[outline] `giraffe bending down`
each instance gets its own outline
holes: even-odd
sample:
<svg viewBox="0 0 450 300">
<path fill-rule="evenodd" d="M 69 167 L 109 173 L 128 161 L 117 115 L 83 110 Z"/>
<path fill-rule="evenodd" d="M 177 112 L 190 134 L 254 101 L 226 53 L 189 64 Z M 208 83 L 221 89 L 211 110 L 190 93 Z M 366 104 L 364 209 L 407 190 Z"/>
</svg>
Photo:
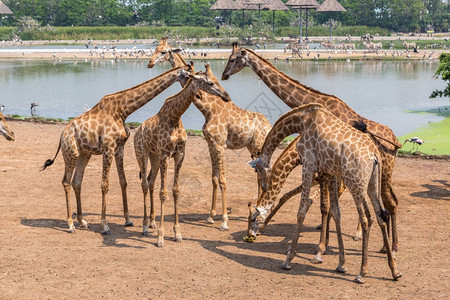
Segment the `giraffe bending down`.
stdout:
<svg viewBox="0 0 450 300">
<path fill-rule="evenodd" d="M 228 102 L 224 102 L 221 98 L 206 92 L 200 91 L 200 98 L 194 99 L 194 104 L 204 116 L 205 120 L 202 131 L 207 142 L 210 154 L 212 166 L 212 203 L 210 213 L 207 222 L 213 225 L 216 212 L 216 207 L 219 186 L 221 191 L 222 213 L 222 219 L 221 230 L 228 230 L 228 221 L 226 199 L 225 151 L 227 149 L 240 149 L 246 147 L 250 153 L 252 160 L 256 158 L 264 142 L 264 140 L 271 127 L 270 123 L 262 114 L 245 110 L 235 105 L 232 101 Z M 156 64 L 169 61 L 173 67 L 178 66 L 184 66 L 187 64 L 178 53 L 180 50 L 172 48 L 167 42 L 167 37 L 162 39 L 160 43 L 155 50 L 148 64 L 149 69 Z"/>
<path fill-rule="evenodd" d="M 275 68 L 271 63 L 259 56 L 251 50 L 244 48 L 239 48 L 237 43 L 233 43 L 233 49 L 221 78 L 225 81 L 232 75 L 240 71 L 245 67 L 250 67 L 280 99 L 292 108 L 311 103 L 317 103 L 321 104 L 331 111 L 334 115 L 349 125 L 359 126 L 361 130 L 366 130 L 376 137 L 374 141 L 378 148 L 382 159 L 382 165 L 381 192 L 384 205 L 389 211 L 392 227 L 392 248 L 395 254 L 398 250 L 397 220 L 396 216 L 397 212 L 398 200 L 393 190 L 391 182 L 397 151 L 402 145 L 389 127 L 364 118 L 351 109 L 349 106 L 336 96 L 325 94 L 301 84 L 296 80 L 291 78 Z M 382 251 L 387 251 L 383 247 Z"/>
<path fill-rule="evenodd" d="M 9 126 L 9 125 L 6 121 L 5 117 L 4 117 L 3 113 L 0 112 L 0 134 L 4 136 L 8 141 L 13 141 L 15 140 L 15 136 L 14 133 Z"/>
<path fill-rule="evenodd" d="M 62 132 L 58 148 L 54 158 L 45 162 L 43 169 L 53 164 L 61 148 L 65 164 L 65 171 L 62 183 L 66 197 L 68 232 L 75 232 L 70 205 L 70 186 L 74 188 L 77 204 L 77 218 L 83 228 L 89 227 L 82 214 L 81 199 L 81 185 L 85 169 L 92 155 L 103 155 L 102 181 L 101 185 L 102 195 L 102 211 L 101 222 L 103 226 L 102 234 L 109 235 L 110 231 L 106 221 L 106 198 L 109 187 L 109 172 L 113 158 L 115 158 L 122 194 L 126 226 L 134 225 L 129 217 L 126 190 L 127 184 L 125 176 L 123 163 L 124 147 L 130 133 L 124 122 L 129 115 L 144 105 L 170 86 L 175 82 L 185 79 L 185 73 L 183 68 L 174 68 L 150 80 L 128 89 L 104 96 L 92 109 L 73 119 Z"/>
<path fill-rule="evenodd" d="M 154 116 L 148 119 L 140 125 L 134 137 L 134 143 L 136 156 L 140 169 L 142 190 L 144 195 L 144 215 L 143 234 L 148 234 L 149 221 L 147 205 L 147 192 L 150 191 L 151 213 L 151 217 L 150 222 L 154 223 L 154 206 L 153 193 L 155 180 L 159 169 L 161 174 L 161 186 L 160 190 L 161 212 L 157 243 L 159 247 L 164 246 L 164 204 L 167 197 L 167 169 L 170 158 L 174 157 L 175 165 L 173 189 L 174 207 L 174 228 L 176 242 L 181 242 L 182 238 L 179 227 L 178 220 L 178 199 L 179 191 L 178 182 L 179 172 L 182 165 L 185 153 L 185 145 L 187 136 L 180 119 L 182 115 L 188 108 L 192 101 L 197 97 L 197 91 L 201 90 L 220 97 L 225 101 L 230 101 L 229 95 L 220 85 L 218 81 L 210 71 L 209 66 L 206 64 L 207 72 L 199 72 L 198 75 L 189 75 L 189 80 L 184 86 L 183 90 L 177 94 L 167 99 L 158 113 Z M 151 169 L 148 180 L 146 177 L 147 171 L 147 162 L 150 157 Z"/>
<path fill-rule="evenodd" d="M 301 159 L 298 154 L 296 146 L 301 136 L 297 136 L 283 151 L 271 167 L 270 173 L 264 183 L 265 188 L 260 195 L 253 209 L 251 202 L 248 205 L 249 209 L 248 226 L 248 235 L 243 240 L 253 242 L 259 234 L 285 202 L 302 191 L 301 185 L 285 193 L 280 199 L 276 206 L 274 207 L 275 202 L 288 176 L 297 166 L 301 164 Z M 315 256 L 311 263 L 323 263 L 322 254 L 324 253 L 329 240 L 329 230 L 330 208 L 328 196 L 328 189 L 324 187 L 319 190 L 315 190 L 311 196 L 311 203 L 320 196 L 320 206 L 322 217 L 320 239 Z M 323 186 L 330 181 L 316 176 L 314 185 L 319 184 Z M 345 190 L 341 179 L 338 193 L 339 197 Z"/>
<path fill-rule="evenodd" d="M 294 109 L 284 115 L 276 122 L 266 138 L 260 157 L 253 161 L 257 170 L 265 170 L 266 175 L 270 173 L 269 165 L 272 154 L 283 138 L 294 133 L 301 134 L 297 147 L 298 154 L 302 159 L 302 191 L 297 220 L 297 227 L 285 261 L 281 264 L 284 269 L 291 269 L 290 263 L 294 257 L 302 224 L 311 203 L 309 197 L 314 178 L 316 173 L 326 178 L 324 190 L 330 188 L 331 213 L 336 225 L 339 247 L 339 263 L 337 271 L 345 272 L 345 257 L 341 230 L 336 178 L 341 178 L 351 193 L 357 208 L 363 232 L 361 270 L 355 281 L 362 284 L 367 273 L 367 268 L 369 233 L 372 222 L 366 194 L 368 194 L 375 212 L 377 220 L 382 232 L 390 269 L 394 280 L 398 279 L 401 275 L 398 271 L 389 243 L 390 243 L 387 230 L 387 215 L 380 198 L 380 185 L 382 161 L 377 147 L 370 137 L 342 121 L 320 104 L 309 104 Z M 266 180 L 266 177 L 262 176 L 262 180 Z"/>
</svg>

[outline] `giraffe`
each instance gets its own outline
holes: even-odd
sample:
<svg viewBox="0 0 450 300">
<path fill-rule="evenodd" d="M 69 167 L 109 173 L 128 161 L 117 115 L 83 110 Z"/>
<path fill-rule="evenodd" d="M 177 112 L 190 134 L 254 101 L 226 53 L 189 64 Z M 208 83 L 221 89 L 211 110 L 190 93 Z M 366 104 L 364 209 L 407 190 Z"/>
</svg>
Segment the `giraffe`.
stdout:
<svg viewBox="0 0 450 300">
<path fill-rule="evenodd" d="M 144 223 L 143 234 L 148 234 L 149 220 L 147 213 L 147 192 L 150 191 L 151 210 L 153 214 L 150 221 L 154 223 L 154 211 L 153 194 L 155 179 L 160 168 L 161 178 L 160 198 L 161 204 L 161 213 L 158 234 L 157 245 L 160 247 L 164 246 L 164 204 L 167 197 L 167 169 L 170 158 L 174 157 L 175 165 L 173 191 L 174 205 L 175 210 L 174 225 L 175 238 L 177 242 L 181 242 L 182 238 L 178 221 L 178 199 L 179 191 L 178 182 L 179 172 L 183 162 L 185 151 L 185 145 L 187 136 L 180 119 L 182 115 L 197 96 L 197 91 L 201 90 L 220 97 L 225 101 L 231 101 L 229 96 L 209 69 L 209 65 L 205 65 L 207 72 L 197 73 L 200 75 L 189 75 L 189 80 L 184 86 L 183 90 L 177 94 L 167 99 L 158 113 L 140 125 L 134 137 L 135 152 L 142 176 L 142 188 L 144 196 Z M 147 161 L 150 157 L 151 169 L 149 179 L 145 177 L 147 165 Z"/>
<path fill-rule="evenodd" d="M 301 159 L 298 154 L 296 146 L 301 136 L 297 136 L 282 152 L 271 167 L 271 171 L 262 186 L 267 186 L 259 196 L 254 209 L 250 201 L 248 204 L 249 209 L 248 224 L 248 234 L 243 240 L 253 242 L 261 230 L 263 230 L 268 223 L 285 202 L 302 191 L 301 185 L 285 193 L 274 208 L 275 201 L 281 191 L 281 189 L 290 173 L 301 163 Z M 311 202 L 320 196 L 320 207 L 322 215 L 321 232 L 320 239 L 315 256 L 311 263 L 323 263 L 322 254 L 324 253 L 329 240 L 329 223 L 330 216 L 329 211 L 328 190 L 325 186 L 319 190 L 315 190 L 311 197 Z M 316 176 L 314 185 L 320 184 L 323 186 L 327 183 L 326 179 Z M 338 193 L 339 197 L 345 190 L 341 179 Z"/>
<path fill-rule="evenodd" d="M 101 189 L 102 193 L 102 210 L 101 221 L 103 228 L 102 234 L 109 235 L 110 231 L 106 221 L 106 198 L 109 187 L 109 172 L 113 158 L 115 158 L 122 194 L 125 221 L 125 226 L 134 226 L 129 216 L 126 190 L 127 184 L 125 176 L 123 163 L 124 147 L 130 133 L 124 122 L 129 115 L 150 101 L 176 81 L 185 80 L 184 69 L 180 67 L 170 70 L 150 80 L 128 89 L 104 96 L 93 108 L 70 121 L 61 134 L 58 148 L 54 158 L 46 161 L 42 170 L 53 164 L 61 148 L 65 164 L 65 171 L 62 182 L 65 193 L 67 213 L 68 232 L 75 233 L 75 228 L 72 217 L 70 202 L 70 186 L 74 188 L 77 204 L 77 218 L 83 228 L 88 228 L 88 225 L 82 214 L 81 199 L 81 185 L 85 169 L 92 155 L 103 155 L 103 163 Z"/>
<path fill-rule="evenodd" d="M 245 110 L 235 105 L 232 101 L 224 102 L 221 98 L 206 92 L 200 91 L 200 98 L 194 99 L 194 104 L 204 116 L 205 120 L 202 130 L 204 136 L 207 142 L 210 154 L 212 166 L 212 185 L 213 187 L 211 208 L 207 223 L 214 224 L 214 218 L 216 214 L 216 207 L 219 187 L 221 191 L 222 219 L 221 230 L 229 230 L 226 199 L 225 149 L 230 149 L 234 150 L 246 147 L 250 153 L 252 159 L 256 158 L 264 142 L 264 140 L 271 127 L 270 123 L 263 114 Z M 185 66 L 186 63 L 179 53 L 180 49 L 173 49 L 167 42 L 167 36 L 160 42 L 149 61 L 148 66 L 151 69 L 155 64 L 169 61 L 172 67 L 179 66 Z M 258 185 L 258 194 L 260 189 Z"/>
<path fill-rule="evenodd" d="M 5 117 L 4 117 L 3 113 L 0 112 L 0 134 L 4 136 L 8 141 L 13 141 L 15 140 L 15 136 L 14 133 L 9 126 L 9 125 L 6 121 Z"/>
<path fill-rule="evenodd" d="M 392 183 L 392 177 L 397 151 L 402 146 L 392 131 L 389 127 L 372 121 L 361 116 L 354 111 L 344 102 L 336 96 L 325 94 L 304 85 L 296 80 L 291 78 L 275 68 L 272 64 L 258 55 L 254 51 L 244 48 L 239 48 L 238 43 L 233 43 L 233 49 L 222 75 L 222 80 L 227 80 L 232 75 L 240 71 L 245 67 L 250 67 L 279 98 L 287 105 L 292 108 L 311 103 L 318 103 L 323 105 L 341 120 L 364 131 L 370 132 L 380 152 L 382 160 L 382 169 L 381 190 L 382 198 L 384 205 L 389 211 L 390 221 L 392 229 L 392 249 L 395 254 L 398 250 L 397 219 L 397 214 L 398 200 L 393 190 Z M 383 248 L 379 252 L 384 252 L 387 250 Z M 389 221 L 388 223 L 388 233 L 389 231 Z"/>
<path fill-rule="evenodd" d="M 367 273 L 368 247 L 370 228 L 372 224 L 372 220 L 366 195 L 370 198 L 380 228 L 382 232 L 390 269 L 395 281 L 403 275 L 398 272 L 391 248 L 387 230 L 387 213 L 380 198 L 380 188 L 382 161 L 377 147 L 370 137 L 341 120 L 323 106 L 319 104 L 308 104 L 294 109 L 284 115 L 276 122 L 266 138 L 261 154 L 258 159 L 253 161 L 257 170 L 264 169 L 267 175 L 271 172 L 269 166 L 272 154 L 282 139 L 294 133 L 301 134 L 297 147 L 298 154 L 302 159 L 302 191 L 297 220 L 297 227 L 285 261 L 281 264 L 284 269 L 291 269 L 290 263 L 294 257 L 295 251 L 303 221 L 312 202 L 309 197 L 315 174 L 325 177 L 326 187 L 330 192 L 331 213 L 336 225 L 339 247 L 339 259 L 338 272 L 346 272 L 342 235 L 340 227 L 340 215 L 338 203 L 337 182 L 336 178 L 341 178 L 350 191 L 356 205 L 363 231 L 361 271 L 355 279 L 356 283 L 364 283 L 364 277 Z"/>
</svg>

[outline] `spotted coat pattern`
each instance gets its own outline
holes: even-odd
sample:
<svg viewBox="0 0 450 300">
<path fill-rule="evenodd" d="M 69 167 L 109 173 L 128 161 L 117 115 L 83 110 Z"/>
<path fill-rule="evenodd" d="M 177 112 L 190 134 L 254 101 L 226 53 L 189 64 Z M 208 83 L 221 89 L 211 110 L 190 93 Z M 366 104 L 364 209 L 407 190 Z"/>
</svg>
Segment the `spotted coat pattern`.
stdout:
<svg viewBox="0 0 450 300">
<path fill-rule="evenodd" d="M 270 122 L 260 113 L 245 110 L 235 105 L 232 101 L 224 102 L 220 97 L 204 92 L 200 92 L 200 97 L 194 100 L 194 104 L 204 116 L 205 120 L 202 131 L 207 142 L 210 154 L 212 166 L 212 181 L 213 189 L 211 210 L 207 222 L 213 224 L 216 213 L 216 206 L 219 187 L 221 191 L 222 213 L 222 221 L 221 230 L 228 230 L 228 221 L 226 199 L 225 151 L 227 149 L 240 149 L 246 147 L 250 153 L 252 158 L 256 158 L 261 149 L 265 138 L 271 127 Z M 163 38 L 155 50 L 148 63 L 148 67 L 152 68 L 155 64 L 169 61 L 173 67 L 178 66 L 185 66 L 186 63 L 179 53 L 169 53 L 173 49 L 167 42 L 167 38 Z"/>
<path fill-rule="evenodd" d="M 325 94 L 304 85 L 296 80 L 291 78 L 275 68 L 271 63 L 261 57 L 251 50 L 245 48 L 241 48 L 234 42 L 232 53 L 224 70 L 221 78 L 225 80 L 245 67 L 250 67 L 279 98 L 290 107 L 292 108 L 311 103 L 317 103 L 323 105 L 342 121 L 353 126 L 354 122 L 363 121 L 367 126 L 367 130 L 378 137 L 374 139 L 380 152 L 383 164 L 381 190 L 383 202 L 388 211 L 391 218 L 392 230 L 392 248 L 395 253 L 398 249 L 398 240 L 396 219 L 398 200 L 392 188 L 392 177 L 397 151 L 401 144 L 389 127 L 367 119 L 359 115 L 344 102 L 336 96 Z"/>
</svg>

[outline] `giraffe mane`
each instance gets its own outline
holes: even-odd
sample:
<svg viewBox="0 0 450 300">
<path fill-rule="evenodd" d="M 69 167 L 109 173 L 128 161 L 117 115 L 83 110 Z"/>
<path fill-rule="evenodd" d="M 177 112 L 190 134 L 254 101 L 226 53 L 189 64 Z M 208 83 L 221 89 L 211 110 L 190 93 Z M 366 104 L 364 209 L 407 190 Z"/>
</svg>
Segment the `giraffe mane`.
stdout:
<svg viewBox="0 0 450 300">
<path fill-rule="evenodd" d="M 316 103 L 312 103 L 304 105 L 294 108 L 280 117 L 274 124 L 272 128 L 273 128 L 276 126 L 285 119 L 304 110 L 308 109 L 306 108 L 314 107 L 321 108 L 326 111 L 328 112 L 330 111 L 323 106 L 323 105 Z"/>
<path fill-rule="evenodd" d="M 264 62 L 271 66 L 278 75 L 293 83 L 297 84 L 303 87 L 307 90 L 321 95 L 333 97 L 338 98 L 336 96 L 324 93 L 315 89 L 305 85 L 293 78 L 280 71 L 271 63 L 269 61 L 255 53 L 253 50 L 247 48 L 243 48 L 246 50 L 256 56 Z"/>
</svg>

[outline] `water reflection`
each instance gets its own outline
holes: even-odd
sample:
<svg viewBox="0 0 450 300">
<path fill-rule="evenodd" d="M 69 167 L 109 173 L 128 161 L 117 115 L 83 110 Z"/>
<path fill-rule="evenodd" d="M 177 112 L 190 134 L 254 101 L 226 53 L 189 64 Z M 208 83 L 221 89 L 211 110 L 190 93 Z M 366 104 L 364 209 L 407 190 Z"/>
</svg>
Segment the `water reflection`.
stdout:
<svg viewBox="0 0 450 300">
<path fill-rule="evenodd" d="M 421 61 L 386 62 L 380 61 L 303 61 L 295 62 L 275 61 L 275 65 L 278 69 L 308 86 L 328 94 L 336 95 L 342 99 L 361 115 L 390 126 L 397 135 L 403 135 L 429 122 L 439 120 L 435 116 L 407 113 L 407 111 L 426 109 L 438 105 L 447 105 L 447 100 L 429 100 L 428 96 L 434 89 L 443 89 L 444 82 L 434 79 L 433 75 L 437 67 L 437 62 Z M 0 85 L 1 95 L 0 102 L 6 106 L 6 113 L 11 114 L 29 115 L 30 102 L 39 102 L 36 113 L 43 116 L 65 118 L 77 116 L 82 113 L 85 106 L 93 107 L 104 95 L 131 87 L 160 74 L 169 68 L 168 64 L 158 65 L 151 69 L 146 68 L 147 60 L 121 60 L 116 63 L 113 59 L 80 61 L 38 61 L 32 60 L 14 61 L 8 60 L 0 61 Z M 283 113 L 289 109 L 253 72 L 247 68 L 222 83 L 238 106 L 265 114 L 272 123 Z M 129 117 L 129 121 L 142 121 L 157 113 L 164 100 L 180 90 L 180 86 L 175 84 L 142 108 Z M 195 107 L 191 106 L 183 117 L 186 128 L 200 129 L 204 121 L 203 117 Z M 209 61 L 214 72 L 219 78 L 225 66 L 226 61 Z M 204 62 L 196 62 L 196 70 L 203 69 Z"/>
</svg>

